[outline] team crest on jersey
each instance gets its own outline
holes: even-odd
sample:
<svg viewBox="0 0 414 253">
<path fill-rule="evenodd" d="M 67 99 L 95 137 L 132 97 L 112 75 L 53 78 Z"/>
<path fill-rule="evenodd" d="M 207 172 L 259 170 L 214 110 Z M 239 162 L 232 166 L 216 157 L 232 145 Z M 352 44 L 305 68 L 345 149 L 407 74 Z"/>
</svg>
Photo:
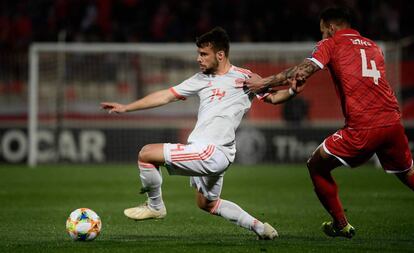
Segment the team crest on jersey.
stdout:
<svg viewBox="0 0 414 253">
<path fill-rule="evenodd" d="M 226 91 L 221 90 L 223 89 L 218 88 L 216 89 L 212 89 L 212 95 L 210 97 L 210 102 L 214 100 L 214 98 L 217 98 L 220 102 L 225 95 L 226 95 Z"/>
</svg>

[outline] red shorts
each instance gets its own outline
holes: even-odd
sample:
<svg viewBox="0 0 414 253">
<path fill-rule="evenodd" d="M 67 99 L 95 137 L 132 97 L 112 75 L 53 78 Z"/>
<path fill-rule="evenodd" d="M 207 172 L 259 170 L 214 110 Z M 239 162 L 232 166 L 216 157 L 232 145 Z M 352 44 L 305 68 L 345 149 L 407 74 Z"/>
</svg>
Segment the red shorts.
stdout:
<svg viewBox="0 0 414 253">
<path fill-rule="evenodd" d="M 367 161 L 376 153 L 382 166 L 387 173 L 397 173 L 402 172 L 411 168 L 413 164 L 412 158 L 408 143 L 408 140 L 405 134 L 403 126 L 399 124 L 389 126 L 370 129 L 359 129 L 345 128 L 338 131 L 324 140 L 323 147 L 325 151 L 339 159 L 343 164 L 351 167 L 355 167 Z"/>
</svg>

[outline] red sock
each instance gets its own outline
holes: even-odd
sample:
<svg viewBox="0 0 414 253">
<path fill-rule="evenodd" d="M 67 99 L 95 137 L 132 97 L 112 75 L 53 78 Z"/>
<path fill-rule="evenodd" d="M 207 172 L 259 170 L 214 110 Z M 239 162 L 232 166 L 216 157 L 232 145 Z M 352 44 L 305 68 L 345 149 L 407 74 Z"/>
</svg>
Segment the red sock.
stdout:
<svg viewBox="0 0 414 253">
<path fill-rule="evenodd" d="M 336 183 L 332 177 L 330 171 L 325 171 L 321 172 L 315 169 L 310 169 L 310 173 L 314 186 L 315 191 L 320 201 L 333 218 L 334 224 L 337 228 L 341 228 L 345 227 L 348 223 L 343 210 L 342 205 L 339 199 L 338 193 L 338 189 Z"/>
</svg>

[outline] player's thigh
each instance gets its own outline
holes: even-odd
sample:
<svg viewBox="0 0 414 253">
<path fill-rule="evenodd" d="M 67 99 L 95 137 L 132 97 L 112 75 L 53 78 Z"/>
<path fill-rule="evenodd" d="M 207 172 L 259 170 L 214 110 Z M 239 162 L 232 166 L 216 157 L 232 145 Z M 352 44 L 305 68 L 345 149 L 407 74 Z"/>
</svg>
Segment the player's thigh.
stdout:
<svg viewBox="0 0 414 253">
<path fill-rule="evenodd" d="M 372 138 L 371 130 L 361 130 L 345 128 L 339 130 L 330 136 L 325 139 L 322 144 L 322 147 L 325 152 L 326 153 L 336 158 L 344 165 L 350 167 L 355 167 L 360 165 L 364 163 L 370 159 L 373 155 L 375 151 L 376 142 L 379 140 Z"/>
<path fill-rule="evenodd" d="M 166 143 L 164 146 L 164 154 L 166 167 L 170 175 L 202 176 L 209 176 L 220 175 L 226 170 L 230 163 L 224 153 L 213 144 L 209 144 L 201 143 L 184 145 L 182 144 L 174 144 Z"/>
<path fill-rule="evenodd" d="M 312 154 L 308 160 L 307 165 L 310 170 L 318 170 L 325 169 L 329 171 L 333 169 L 342 165 L 341 161 L 340 161 L 334 156 L 333 156 L 326 152 L 321 144 Z"/>
<path fill-rule="evenodd" d="M 404 127 L 400 124 L 399 124 L 382 129 L 382 131 L 387 131 L 383 135 L 387 137 L 385 142 L 376 152 L 382 166 L 386 172 L 391 173 L 400 173 L 409 170 L 413 165 L 412 157 L 409 146 L 407 137 L 405 134 Z"/>
</svg>

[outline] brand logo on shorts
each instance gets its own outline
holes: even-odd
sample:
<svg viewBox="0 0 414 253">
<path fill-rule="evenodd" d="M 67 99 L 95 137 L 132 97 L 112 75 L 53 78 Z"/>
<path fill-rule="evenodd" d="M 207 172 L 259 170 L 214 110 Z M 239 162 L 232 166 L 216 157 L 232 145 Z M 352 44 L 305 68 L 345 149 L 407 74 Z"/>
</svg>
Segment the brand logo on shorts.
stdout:
<svg viewBox="0 0 414 253">
<path fill-rule="evenodd" d="M 336 141 L 343 138 L 342 135 L 342 133 L 341 132 L 337 132 L 333 134 L 333 140 Z"/>
</svg>

